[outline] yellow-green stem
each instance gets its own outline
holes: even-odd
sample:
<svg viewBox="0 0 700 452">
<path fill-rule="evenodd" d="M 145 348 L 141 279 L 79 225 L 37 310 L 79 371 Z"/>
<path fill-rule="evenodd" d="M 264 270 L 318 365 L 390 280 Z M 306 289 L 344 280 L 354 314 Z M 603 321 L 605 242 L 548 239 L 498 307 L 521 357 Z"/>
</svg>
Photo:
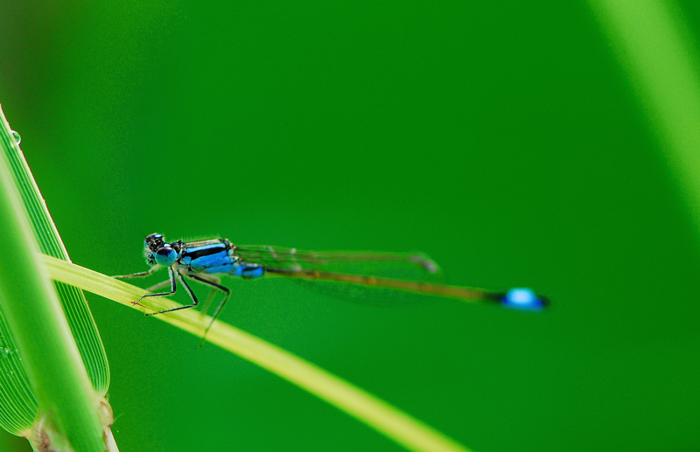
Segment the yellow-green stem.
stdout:
<svg viewBox="0 0 700 452">
<path fill-rule="evenodd" d="M 468 452 L 468 449 L 445 435 L 378 398 L 307 361 L 261 339 L 217 320 L 208 332 L 207 341 L 234 353 L 284 378 L 360 420 L 410 450 L 417 451 Z M 53 279 L 75 286 L 129 306 L 147 292 L 139 288 L 67 262 L 44 255 L 44 261 Z M 154 317 L 201 337 L 211 318 L 193 310 L 182 310 Z M 144 299 L 141 303 L 149 313 L 179 305 L 162 297 Z"/>
</svg>

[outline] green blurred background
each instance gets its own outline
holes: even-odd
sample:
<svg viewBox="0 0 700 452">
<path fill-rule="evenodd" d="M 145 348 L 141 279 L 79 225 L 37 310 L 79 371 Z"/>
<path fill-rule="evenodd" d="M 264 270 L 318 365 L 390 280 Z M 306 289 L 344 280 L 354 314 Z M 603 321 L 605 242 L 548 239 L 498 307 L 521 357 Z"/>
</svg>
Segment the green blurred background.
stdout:
<svg viewBox="0 0 700 452">
<path fill-rule="evenodd" d="M 143 235 L 157 230 L 172 239 L 223 236 L 237 243 L 272 244 L 310 249 L 423 250 L 442 265 L 449 283 L 497 288 L 527 285 L 550 295 L 556 305 L 544 315 L 450 302 L 394 309 L 341 301 L 285 281 L 224 281 L 236 294 L 221 318 L 293 352 L 366 389 L 478 451 L 691 450 L 699 449 L 699 249 L 694 226 L 637 99 L 585 2 L 351 2 L 18 2 L 3 0 L 0 15 L 0 101 L 12 126 L 23 136 L 22 147 L 74 262 L 109 275 L 146 270 L 141 248 Z M 91 294 L 87 295 L 111 362 L 115 436 L 122 451 L 263 450 L 402 450 L 380 434 L 277 377 L 210 345 L 198 350 L 198 338 Z M 696 1 L 676 4 L 697 37 L 700 9 Z M 26 444 L 2 432 L 5 450 L 29 450 Z"/>
</svg>

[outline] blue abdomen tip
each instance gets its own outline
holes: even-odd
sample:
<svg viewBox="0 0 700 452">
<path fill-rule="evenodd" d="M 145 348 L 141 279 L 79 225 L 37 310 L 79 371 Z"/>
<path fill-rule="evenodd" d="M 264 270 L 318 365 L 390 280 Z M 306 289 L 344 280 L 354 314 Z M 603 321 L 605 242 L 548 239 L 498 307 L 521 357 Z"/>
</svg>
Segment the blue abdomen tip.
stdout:
<svg viewBox="0 0 700 452">
<path fill-rule="evenodd" d="M 547 305 L 546 300 L 537 296 L 533 291 L 527 288 L 515 288 L 508 291 L 502 301 L 504 305 L 515 308 L 524 309 L 542 309 Z"/>
</svg>

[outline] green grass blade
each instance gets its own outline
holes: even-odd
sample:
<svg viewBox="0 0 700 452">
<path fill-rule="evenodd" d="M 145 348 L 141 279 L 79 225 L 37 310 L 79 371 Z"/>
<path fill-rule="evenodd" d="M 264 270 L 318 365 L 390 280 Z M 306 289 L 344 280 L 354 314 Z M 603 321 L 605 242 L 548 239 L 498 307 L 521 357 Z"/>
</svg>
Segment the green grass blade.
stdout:
<svg viewBox="0 0 700 452">
<path fill-rule="evenodd" d="M 16 146 L 4 117 L 0 129 L 0 146 L 4 151 L 0 157 L 0 235 L 6 248 L 12 250 L 12 259 L 0 259 L 0 306 L 8 329 L 17 345 L 22 362 L 39 408 L 33 440 L 35 447 L 41 441 L 48 440 L 54 451 L 105 451 L 102 423 L 98 414 L 101 409 L 101 396 L 95 392 L 86 372 L 53 285 L 41 260 L 38 255 L 39 249 L 14 181 L 9 169 L 6 156 L 8 149 Z"/>
<path fill-rule="evenodd" d="M 17 346 L 1 308 L 0 310 L 0 426 L 12 434 L 19 436 L 29 437 L 31 433 L 31 428 L 38 412 L 38 404 L 31 389 L 29 381 L 19 354 Z M 0 306 L 4 303 L 0 299 Z"/>
<path fill-rule="evenodd" d="M 55 283 L 65 314 L 89 376 L 95 389 L 105 396 L 109 386 L 109 369 L 106 354 L 96 326 L 88 307 L 84 294 L 78 288 L 60 283 Z M 10 146 L 3 148 L 14 181 L 24 205 L 41 252 L 70 262 L 68 254 L 19 146 Z M 0 107 L 0 125 L 8 135 L 12 132 Z"/>
<path fill-rule="evenodd" d="M 696 225 L 700 229 L 700 66 L 696 49 L 690 34 L 681 20 L 679 8 L 672 10 L 669 3 L 659 0 L 588 0 L 602 25 L 626 73 L 661 144 L 661 149 L 670 164 L 674 179 L 678 180 L 681 191 L 685 197 Z"/>
<path fill-rule="evenodd" d="M 307 361 L 252 335 L 217 320 L 209 331 L 207 341 L 246 359 L 293 383 L 360 420 L 410 450 L 423 451 L 465 452 L 469 450 L 445 435 L 378 398 Z M 94 293 L 133 308 L 132 303 L 148 292 L 142 289 L 93 271 L 44 255 L 44 262 L 52 278 Z M 165 315 L 155 316 L 160 320 L 176 326 L 201 338 L 211 318 L 191 309 L 178 311 Z M 162 297 L 145 299 L 141 302 L 148 312 L 170 308 L 179 305 Z"/>
</svg>

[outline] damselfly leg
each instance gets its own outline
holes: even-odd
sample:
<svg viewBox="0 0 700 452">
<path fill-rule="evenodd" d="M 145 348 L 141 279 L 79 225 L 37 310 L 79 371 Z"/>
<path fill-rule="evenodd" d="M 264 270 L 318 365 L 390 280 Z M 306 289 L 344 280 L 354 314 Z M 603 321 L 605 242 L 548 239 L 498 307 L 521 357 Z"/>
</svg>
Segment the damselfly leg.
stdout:
<svg viewBox="0 0 700 452">
<path fill-rule="evenodd" d="M 150 316 L 185 309 L 196 307 L 199 304 L 196 296 L 190 287 L 179 272 L 175 272 L 171 267 L 169 269 L 171 280 L 171 292 L 165 293 L 146 294 L 139 299 L 139 301 L 144 298 L 149 297 L 169 296 L 175 293 L 177 284 L 175 278 L 177 278 L 188 293 L 193 303 L 194 304 L 180 306 L 156 312 L 146 314 L 146 316 Z"/>
</svg>

